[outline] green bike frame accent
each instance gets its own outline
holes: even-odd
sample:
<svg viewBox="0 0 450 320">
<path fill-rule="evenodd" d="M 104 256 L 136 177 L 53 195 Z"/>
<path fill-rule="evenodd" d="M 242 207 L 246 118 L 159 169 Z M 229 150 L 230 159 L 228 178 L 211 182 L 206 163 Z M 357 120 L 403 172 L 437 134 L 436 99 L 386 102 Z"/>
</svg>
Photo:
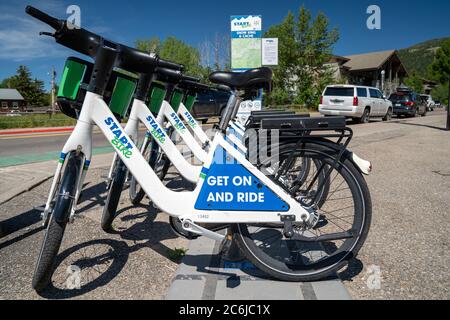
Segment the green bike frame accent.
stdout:
<svg viewBox="0 0 450 320">
<path fill-rule="evenodd" d="M 66 60 L 60 85 L 57 96 L 65 98 L 71 100 L 76 100 L 80 86 L 84 77 L 85 72 L 88 66 L 70 58 Z"/>
<path fill-rule="evenodd" d="M 136 82 L 129 79 L 124 78 L 119 75 L 117 79 L 109 105 L 111 111 L 116 114 L 121 115 L 119 116 L 124 117 L 132 100 L 136 87 Z"/>
<path fill-rule="evenodd" d="M 90 80 L 93 64 L 78 58 L 70 57 L 66 61 L 59 90 L 58 91 L 58 98 L 69 100 L 68 104 L 68 108 L 76 108 L 77 103 L 81 104 L 84 98 L 87 83 Z M 114 71 L 111 76 L 107 86 L 110 96 L 105 97 L 109 102 L 110 109 L 116 116 L 123 117 L 125 116 L 131 103 L 137 84 L 137 79 L 127 75 L 119 71 Z"/>
<path fill-rule="evenodd" d="M 188 94 L 185 101 L 185 106 L 188 111 L 190 112 L 192 109 L 195 102 L 197 96 L 192 94 Z"/>
<path fill-rule="evenodd" d="M 154 114 L 158 114 L 161 108 L 162 103 L 164 100 L 166 92 L 166 90 L 165 86 L 159 83 L 155 82 L 153 82 L 151 87 L 150 96 L 149 108 Z"/>
<path fill-rule="evenodd" d="M 170 104 L 175 112 L 178 112 L 178 110 L 183 99 L 183 92 L 177 89 L 175 89 L 172 95 L 170 102 Z"/>
</svg>

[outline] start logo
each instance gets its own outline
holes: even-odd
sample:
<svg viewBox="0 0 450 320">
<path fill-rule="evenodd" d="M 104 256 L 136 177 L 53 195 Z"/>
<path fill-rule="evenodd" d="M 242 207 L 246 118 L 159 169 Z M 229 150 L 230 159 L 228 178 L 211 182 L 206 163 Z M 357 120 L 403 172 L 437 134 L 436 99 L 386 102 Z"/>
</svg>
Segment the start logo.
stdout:
<svg viewBox="0 0 450 320">
<path fill-rule="evenodd" d="M 195 129 L 197 127 L 197 123 L 196 122 L 193 118 L 191 114 L 190 114 L 187 110 L 184 114 L 188 120 L 188 124 L 190 125 L 192 129 Z"/>
<path fill-rule="evenodd" d="M 186 128 L 179 117 L 178 117 L 176 113 L 172 112 L 171 115 L 170 115 L 175 122 L 174 128 L 178 130 L 176 131 L 180 131 L 183 135 L 187 129 Z"/>
<path fill-rule="evenodd" d="M 104 121 L 106 125 L 110 126 L 109 128 L 110 130 L 115 136 L 111 142 L 114 147 L 128 159 L 132 156 L 133 152 L 132 151 L 133 147 L 132 145 L 118 124 L 116 124 L 113 118 L 109 117 Z"/>
<path fill-rule="evenodd" d="M 158 141 L 162 144 L 164 144 L 166 139 L 166 135 L 164 131 L 154 119 L 153 117 L 149 116 L 146 119 L 149 123 L 152 129 L 151 128 L 150 134 Z"/>
</svg>

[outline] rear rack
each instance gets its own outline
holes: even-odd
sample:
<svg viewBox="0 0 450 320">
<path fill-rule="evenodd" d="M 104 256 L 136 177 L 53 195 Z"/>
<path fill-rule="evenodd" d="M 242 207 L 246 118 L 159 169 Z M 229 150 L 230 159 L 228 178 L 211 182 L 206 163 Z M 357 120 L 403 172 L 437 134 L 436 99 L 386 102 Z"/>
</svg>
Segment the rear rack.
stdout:
<svg viewBox="0 0 450 320">
<path fill-rule="evenodd" d="M 301 131 L 306 130 L 306 131 L 329 130 L 344 130 L 346 127 L 346 121 L 345 117 L 315 117 L 313 118 L 297 116 L 289 117 L 279 117 L 265 118 L 261 120 L 261 124 L 260 128 L 267 130 L 286 130 Z"/>
</svg>

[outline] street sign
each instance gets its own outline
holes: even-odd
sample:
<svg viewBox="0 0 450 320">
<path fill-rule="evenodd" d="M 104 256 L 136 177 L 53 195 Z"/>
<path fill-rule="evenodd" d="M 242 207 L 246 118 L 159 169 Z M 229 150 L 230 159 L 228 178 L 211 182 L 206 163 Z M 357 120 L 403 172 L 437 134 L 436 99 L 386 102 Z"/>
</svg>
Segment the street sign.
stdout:
<svg viewBox="0 0 450 320">
<path fill-rule="evenodd" d="M 231 16 L 231 66 L 234 71 L 244 71 L 248 69 L 257 68 L 262 66 L 261 55 L 262 18 L 260 15 L 242 15 L 240 16 Z"/>
<path fill-rule="evenodd" d="M 278 38 L 263 38 L 262 41 L 262 65 L 267 66 L 274 66 L 278 65 Z"/>
<path fill-rule="evenodd" d="M 262 67 L 262 39 L 262 16 L 258 15 L 241 15 L 239 16 L 231 16 L 231 64 L 233 71 L 242 72 L 250 69 Z M 262 93 L 259 98 L 254 101 L 243 101 L 237 114 L 237 121 L 244 125 L 246 122 L 252 111 L 256 111 L 261 110 L 262 106 Z"/>
</svg>

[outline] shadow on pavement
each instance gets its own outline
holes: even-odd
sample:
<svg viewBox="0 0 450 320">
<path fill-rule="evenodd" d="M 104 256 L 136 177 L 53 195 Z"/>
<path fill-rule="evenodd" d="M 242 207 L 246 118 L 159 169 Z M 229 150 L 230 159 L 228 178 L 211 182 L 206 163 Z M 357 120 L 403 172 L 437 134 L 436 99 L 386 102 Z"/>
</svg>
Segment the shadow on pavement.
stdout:
<svg viewBox="0 0 450 320">
<path fill-rule="evenodd" d="M 402 121 L 391 121 L 391 123 L 394 123 L 402 125 L 408 125 L 413 126 L 424 127 L 432 129 L 444 131 L 449 131 L 445 128 L 444 127 L 440 127 L 429 125 L 415 123 Z"/>
<path fill-rule="evenodd" d="M 353 281 L 352 279 L 358 275 L 364 270 L 364 266 L 361 260 L 357 259 L 358 258 L 354 258 L 349 261 L 349 262 L 346 268 L 338 274 L 339 278 L 343 281 Z"/>
<path fill-rule="evenodd" d="M 130 249 L 125 242 L 109 239 L 102 239 L 85 242 L 67 249 L 59 254 L 57 260 L 56 269 L 63 267 L 65 269 L 74 266 L 80 268 L 80 275 L 81 285 L 80 289 L 68 289 L 67 283 L 71 274 L 67 272 L 60 272 L 66 276 L 66 278 L 53 280 L 52 284 L 47 289 L 40 293 L 41 297 L 49 299 L 65 299 L 80 296 L 97 288 L 106 285 L 118 275 L 126 264 L 130 253 Z M 99 253 L 95 249 L 96 245 L 110 248 Z M 89 248 L 94 254 L 85 253 Z"/>
<path fill-rule="evenodd" d="M 1 221 L 2 227 L 2 232 L 0 235 L 0 239 L 16 232 L 30 227 L 40 222 L 41 220 L 41 212 L 35 209 L 31 209 L 31 210 L 21 213 L 13 217 L 6 220 Z M 0 248 L 7 246 L 6 243 L 0 244 Z M 7 242 L 15 243 L 12 240 Z"/>
</svg>

